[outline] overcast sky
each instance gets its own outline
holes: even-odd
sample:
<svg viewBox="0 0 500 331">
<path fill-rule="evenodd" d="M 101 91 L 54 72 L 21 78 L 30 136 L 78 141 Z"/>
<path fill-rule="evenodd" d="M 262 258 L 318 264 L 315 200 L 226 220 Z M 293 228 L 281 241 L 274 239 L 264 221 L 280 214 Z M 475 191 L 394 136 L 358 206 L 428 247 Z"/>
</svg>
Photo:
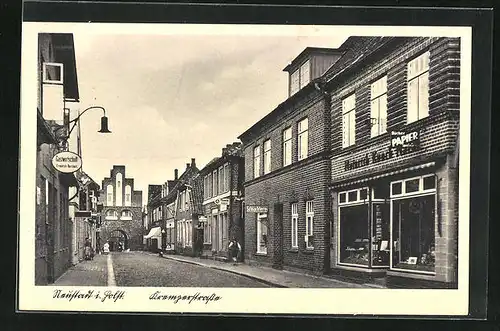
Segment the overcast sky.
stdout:
<svg viewBox="0 0 500 331">
<path fill-rule="evenodd" d="M 80 97 L 79 107 L 83 109 L 91 105 L 99 105 L 106 108 L 111 134 L 97 134 L 102 113 L 97 110 L 90 110 L 81 118 L 83 170 L 101 185 L 102 179 L 108 175 L 113 165 L 126 165 L 126 176 L 135 178 L 135 190 L 143 190 L 143 202 L 147 203 L 147 184 L 160 184 L 173 177 L 175 167 L 181 175 L 191 158 L 196 158 L 197 167 L 201 169 L 212 158 L 220 155 L 223 146 L 237 140 L 238 136 L 287 98 L 287 74 L 281 70 L 307 46 L 336 48 L 346 39 L 346 35 L 311 36 L 293 37 L 289 36 L 193 35 L 143 35 L 89 34 L 79 31 L 74 34 Z"/>
</svg>

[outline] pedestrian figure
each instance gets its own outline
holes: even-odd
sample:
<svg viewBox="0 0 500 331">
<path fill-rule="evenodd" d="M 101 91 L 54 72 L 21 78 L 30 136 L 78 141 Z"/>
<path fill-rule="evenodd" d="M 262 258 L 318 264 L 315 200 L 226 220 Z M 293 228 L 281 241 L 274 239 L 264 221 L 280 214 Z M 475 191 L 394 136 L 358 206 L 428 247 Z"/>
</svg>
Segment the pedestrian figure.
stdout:
<svg viewBox="0 0 500 331">
<path fill-rule="evenodd" d="M 109 244 L 107 240 L 106 242 L 103 246 L 103 253 L 107 255 L 110 251 L 109 248 Z"/>
<path fill-rule="evenodd" d="M 85 239 L 84 250 L 84 256 L 85 260 L 93 260 L 93 253 L 90 239 L 88 237 Z"/>
<path fill-rule="evenodd" d="M 236 238 L 233 238 L 228 247 L 231 257 L 233 261 L 233 265 L 237 265 L 237 263 L 240 257 L 241 250 L 241 246 L 237 240 Z"/>
</svg>

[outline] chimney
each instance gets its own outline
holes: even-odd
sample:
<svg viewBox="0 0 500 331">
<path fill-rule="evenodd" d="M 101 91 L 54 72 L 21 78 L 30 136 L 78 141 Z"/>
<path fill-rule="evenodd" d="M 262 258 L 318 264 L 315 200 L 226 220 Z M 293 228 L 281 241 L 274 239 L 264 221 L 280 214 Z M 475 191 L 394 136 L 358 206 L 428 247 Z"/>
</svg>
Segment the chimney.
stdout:
<svg viewBox="0 0 500 331">
<path fill-rule="evenodd" d="M 175 169 L 174 172 L 174 180 L 178 180 L 178 169 Z"/>
<path fill-rule="evenodd" d="M 191 158 L 191 165 L 192 167 L 196 167 L 195 158 Z"/>
<path fill-rule="evenodd" d="M 222 155 L 225 155 L 227 152 L 227 148 L 225 147 L 223 148 L 222 149 Z"/>
<path fill-rule="evenodd" d="M 190 163 L 186 163 L 186 169 L 189 169 L 190 165 Z"/>
</svg>

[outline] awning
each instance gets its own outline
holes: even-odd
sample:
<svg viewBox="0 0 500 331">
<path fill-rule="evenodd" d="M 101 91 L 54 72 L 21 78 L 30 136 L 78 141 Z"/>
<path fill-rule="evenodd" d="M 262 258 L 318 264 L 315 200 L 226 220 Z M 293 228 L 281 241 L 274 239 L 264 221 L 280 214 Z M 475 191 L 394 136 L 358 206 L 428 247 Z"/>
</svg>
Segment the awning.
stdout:
<svg viewBox="0 0 500 331">
<path fill-rule="evenodd" d="M 349 186 L 357 184 L 363 183 L 377 179 L 407 172 L 412 171 L 423 169 L 435 166 L 435 162 L 433 161 L 427 163 L 421 164 L 400 169 L 392 171 L 382 173 L 362 178 L 357 180 L 349 181 L 344 182 L 332 185 L 331 188 L 337 188 Z"/>
<path fill-rule="evenodd" d="M 144 236 L 145 240 L 146 239 L 153 237 L 161 237 L 161 227 L 154 227 L 149 231 L 148 235 Z"/>
</svg>

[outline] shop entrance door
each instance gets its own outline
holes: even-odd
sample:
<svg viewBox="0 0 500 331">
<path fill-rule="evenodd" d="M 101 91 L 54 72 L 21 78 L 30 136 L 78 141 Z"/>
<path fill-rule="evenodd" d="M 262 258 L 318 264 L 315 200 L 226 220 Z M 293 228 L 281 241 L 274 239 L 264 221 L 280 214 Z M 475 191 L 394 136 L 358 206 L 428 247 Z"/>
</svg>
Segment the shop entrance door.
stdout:
<svg viewBox="0 0 500 331">
<path fill-rule="evenodd" d="M 274 227 L 273 228 L 273 268 L 278 269 L 283 269 L 283 204 L 279 203 L 274 204 L 274 209 L 273 213 L 274 217 L 273 222 Z"/>
</svg>

